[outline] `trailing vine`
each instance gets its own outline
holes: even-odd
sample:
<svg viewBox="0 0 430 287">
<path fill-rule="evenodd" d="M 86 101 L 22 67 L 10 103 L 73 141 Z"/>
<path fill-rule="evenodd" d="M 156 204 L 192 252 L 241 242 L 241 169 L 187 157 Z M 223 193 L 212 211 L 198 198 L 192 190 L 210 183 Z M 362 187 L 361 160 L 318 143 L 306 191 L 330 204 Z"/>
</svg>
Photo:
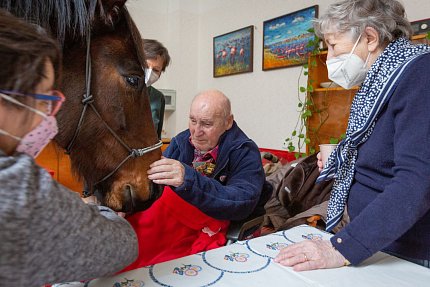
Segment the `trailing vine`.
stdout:
<svg viewBox="0 0 430 287">
<path fill-rule="evenodd" d="M 296 159 L 297 158 L 304 154 L 302 152 L 306 144 L 310 144 L 310 139 L 306 136 L 306 132 L 308 120 L 312 115 L 312 108 L 314 104 L 311 98 L 307 97 L 307 93 L 313 92 L 312 79 L 308 79 L 306 87 L 301 85 L 302 76 L 308 76 L 309 72 L 309 64 L 313 67 L 315 67 L 317 62 L 313 61 L 310 64 L 306 63 L 302 65 L 299 76 L 297 82 L 298 87 L 297 92 L 298 104 L 297 106 L 299 115 L 295 125 L 294 129 L 291 133 L 291 136 L 285 139 L 285 143 L 289 152 L 295 152 Z M 313 33 L 314 37 L 307 43 L 307 48 L 311 48 L 309 55 L 317 55 L 320 51 L 319 46 L 320 40 L 314 33 L 314 29 L 312 28 L 307 31 Z"/>
<path fill-rule="evenodd" d="M 313 84 L 315 80 L 308 78 L 306 86 L 301 85 L 302 77 L 304 76 L 309 77 L 309 68 L 315 68 L 317 65 L 316 57 L 312 57 L 312 60 L 302 65 L 297 82 L 298 114 L 299 114 L 294 128 L 291 134 L 291 136 L 285 139 L 285 144 L 289 152 L 294 152 L 296 158 L 307 156 L 306 149 L 306 145 L 309 145 L 309 154 L 313 154 L 316 151 L 314 146 L 312 146 L 311 140 L 307 135 L 307 131 L 309 127 L 308 123 L 310 118 L 313 116 L 319 116 L 319 124 L 312 132 L 316 135 L 318 135 L 318 131 L 328 118 L 327 106 L 317 108 L 314 103 L 312 97 L 308 96 L 310 93 L 314 92 Z M 316 56 L 321 52 L 320 47 L 320 40 L 314 33 L 312 28 L 307 31 L 314 34 L 314 38 L 308 42 L 307 47 L 311 49 L 308 56 Z M 330 143 L 338 143 L 344 136 L 343 134 L 340 139 L 332 137 L 330 139 Z"/>
</svg>

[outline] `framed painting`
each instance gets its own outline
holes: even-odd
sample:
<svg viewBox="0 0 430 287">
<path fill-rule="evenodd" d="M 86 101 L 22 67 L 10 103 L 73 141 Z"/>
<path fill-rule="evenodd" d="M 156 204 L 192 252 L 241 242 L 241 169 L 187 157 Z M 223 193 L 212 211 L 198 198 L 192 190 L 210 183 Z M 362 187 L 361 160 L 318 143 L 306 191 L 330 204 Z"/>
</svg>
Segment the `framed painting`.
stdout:
<svg viewBox="0 0 430 287">
<path fill-rule="evenodd" d="M 213 38 L 213 77 L 219 77 L 243 73 L 252 72 L 253 70 L 253 48 L 254 26 L 252 25 L 247 27 L 224 34 Z"/>
<path fill-rule="evenodd" d="M 262 70 L 268 70 L 289 67 L 303 64 L 307 62 L 309 54 L 314 48 L 308 46 L 309 41 L 313 40 L 316 35 L 308 30 L 312 28 L 312 20 L 318 16 L 318 4 L 310 7 L 272 19 L 263 22 L 263 51 Z"/>
<path fill-rule="evenodd" d="M 414 35 L 424 34 L 430 31 L 430 18 L 426 18 L 428 19 L 424 19 L 411 22 L 412 30 L 413 28 Z"/>
</svg>

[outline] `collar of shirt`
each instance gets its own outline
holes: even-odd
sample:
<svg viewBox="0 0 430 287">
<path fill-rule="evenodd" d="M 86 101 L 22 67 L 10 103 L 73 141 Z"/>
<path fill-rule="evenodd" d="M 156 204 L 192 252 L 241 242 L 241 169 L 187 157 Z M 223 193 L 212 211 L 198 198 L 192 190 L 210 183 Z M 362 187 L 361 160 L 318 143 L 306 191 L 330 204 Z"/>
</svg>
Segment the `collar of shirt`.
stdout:
<svg viewBox="0 0 430 287">
<path fill-rule="evenodd" d="M 216 146 L 212 149 L 204 153 L 203 153 L 197 149 L 196 149 L 191 140 L 191 136 L 189 139 L 190 144 L 194 147 L 194 158 L 193 162 L 199 162 L 208 161 L 212 159 L 213 159 L 214 163 L 217 159 L 219 147 L 219 145 Z"/>
</svg>

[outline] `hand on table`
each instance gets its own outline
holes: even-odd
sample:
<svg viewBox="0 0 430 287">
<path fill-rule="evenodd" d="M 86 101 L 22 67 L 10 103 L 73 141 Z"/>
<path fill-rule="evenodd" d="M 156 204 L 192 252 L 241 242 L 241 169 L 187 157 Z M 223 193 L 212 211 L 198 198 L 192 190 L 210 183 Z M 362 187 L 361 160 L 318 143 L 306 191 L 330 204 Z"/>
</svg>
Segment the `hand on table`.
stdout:
<svg viewBox="0 0 430 287">
<path fill-rule="evenodd" d="M 307 240 L 288 246 L 280 251 L 274 260 L 276 262 L 282 265 L 292 267 L 296 271 L 302 271 L 318 269 L 335 268 L 345 266 L 345 262 L 347 262 L 343 255 L 333 247 L 330 241 L 324 240 Z"/>
<path fill-rule="evenodd" d="M 177 187 L 183 184 L 184 180 L 185 173 L 185 169 L 182 163 L 176 160 L 171 159 L 162 157 L 163 158 L 155 162 L 150 165 L 150 169 L 147 171 L 148 177 L 152 181 L 157 184 L 169 185 L 172 186 Z"/>
</svg>

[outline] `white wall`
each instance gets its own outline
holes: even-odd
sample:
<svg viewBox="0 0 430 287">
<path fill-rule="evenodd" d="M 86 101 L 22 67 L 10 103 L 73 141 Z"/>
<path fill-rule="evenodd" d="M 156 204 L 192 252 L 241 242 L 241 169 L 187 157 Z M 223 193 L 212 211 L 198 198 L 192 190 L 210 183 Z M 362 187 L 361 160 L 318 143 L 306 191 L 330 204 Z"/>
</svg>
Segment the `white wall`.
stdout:
<svg viewBox="0 0 430 287">
<path fill-rule="evenodd" d="M 200 91 L 210 88 L 216 88 L 222 91 L 231 99 L 233 112 L 239 125 L 259 146 L 279 149 L 283 147 L 284 139 L 289 136 L 297 120 L 297 80 L 300 73 L 299 66 L 262 72 L 262 29 L 263 21 L 317 4 L 321 15 L 334 0 L 326 0 L 322 1 L 308 0 L 295 1 L 289 0 L 272 0 L 268 1 L 250 0 L 128 0 L 128 7 L 144 38 L 154 38 L 162 42 L 167 47 L 172 58 L 172 63 L 154 87 L 158 88 L 173 89 L 177 91 L 176 112 L 166 112 L 164 136 L 171 137 L 180 131 L 187 128 L 189 106 L 194 95 Z M 213 37 L 245 27 L 254 24 L 254 65 L 252 73 L 241 74 L 218 78 L 213 78 L 212 73 L 213 69 L 212 50 Z M 403 0 L 410 21 L 429 18 L 430 0 Z"/>
</svg>

